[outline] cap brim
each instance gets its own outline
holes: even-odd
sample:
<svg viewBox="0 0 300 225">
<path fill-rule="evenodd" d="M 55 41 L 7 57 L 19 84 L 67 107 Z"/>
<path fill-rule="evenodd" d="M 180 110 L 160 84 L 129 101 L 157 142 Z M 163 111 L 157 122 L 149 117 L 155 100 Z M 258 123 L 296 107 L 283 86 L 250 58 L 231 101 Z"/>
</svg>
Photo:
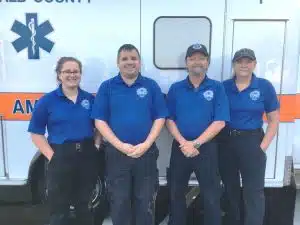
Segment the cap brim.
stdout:
<svg viewBox="0 0 300 225">
<path fill-rule="evenodd" d="M 255 57 L 247 55 L 244 55 L 237 57 L 233 59 L 233 62 L 237 62 L 235 61 L 242 59 L 243 58 L 247 58 L 253 61 L 257 60 L 256 59 Z"/>
<path fill-rule="evenodd" d="M 195 53 L 200 53 L 206 56 L 207 57 L 208 56 L 207 52 L 204 51 L 199 49 L 196 49 L 192 51 L 187 54 L 186 53 L 186 58 L 189 57 L 190 57 Z"/>
</svg>

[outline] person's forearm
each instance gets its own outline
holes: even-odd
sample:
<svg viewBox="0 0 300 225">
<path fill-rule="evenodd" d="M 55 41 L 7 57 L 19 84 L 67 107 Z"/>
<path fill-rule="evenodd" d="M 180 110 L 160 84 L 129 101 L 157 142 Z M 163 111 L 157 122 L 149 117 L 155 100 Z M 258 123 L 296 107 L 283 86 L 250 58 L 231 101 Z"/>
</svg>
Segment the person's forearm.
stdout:
<svg viewBox="0 0 300 225">
<path fill-rule="evenodd" d="M 195 140 L 197 141 L 201 144 L 203 144 L 209 141 L 215 137 L 224 127 L 225 126 L 225 122 L 223 121 L 215 121 Z"/>
<path fill-rule="evenodd" d="M 277 132 L 279 124 L 279 112 L 277 109 L 276 111 L 270 112 L 266 114 L 267 118 L 268 125 L 267 128 L 265 135 L 260 145 L 261 149 L 265 151 L 268 147 L 272 141 Z"/>
<path fill-rule="evenodd" d="M 50 161 L 54 153 L 53 149 L 52 149 L 47 140 L 45 136 L 43 135 L 35 134 L 31 133 L 31 138 L 33 142 L 35 145 L 44 156 Z"/>
<path fill-rule="evenodd" d="M 159 135 L 164 125 L 165 121 L 165 119 L 163 118 L 159 118 L 161 119 L 156 119 L 153 124 L 149 134 L 146 140 L 145 139 L 145 143 L 147 143 L 150 147 L 153 144 Z"/>
<path fill-rule="evenodd" d="M 277 132 L 278 127 L 279 123 L 276 121 L 272 121 L 268 124 L 265 135 L 262 141 L 261 146 L 264 149 L 262 150 L 266 150 L 272 141 Z"/>
<path fill-rule="evenodd" d="M 169 131 L 177 142 L 181 144 L 180 145 L 184 143 L 186 141 L 184 137 L 182 136 L 177 127 L 177 126 L 173 120 L 168 119 L 166 123 L 166 125 Z"/>
<path fill-rule="evenodd" d="M 102 136 L 98 130 L 99 129 L 95 129 L 94 134 L 94 142 L 96 147 L 99 148 L 102 142 L 102 138 L 103 140 Z"/>
<path fill-rule="evenodd" d="M 98 130 L 105 139 L 116 148 L 119 149 L 120 149 L 120 146 L 124 143 L 120 141 L 113 132 L 112 130 L 105 121 L 99 120 L 95 120 L 95 125 Z"/>
</svg>

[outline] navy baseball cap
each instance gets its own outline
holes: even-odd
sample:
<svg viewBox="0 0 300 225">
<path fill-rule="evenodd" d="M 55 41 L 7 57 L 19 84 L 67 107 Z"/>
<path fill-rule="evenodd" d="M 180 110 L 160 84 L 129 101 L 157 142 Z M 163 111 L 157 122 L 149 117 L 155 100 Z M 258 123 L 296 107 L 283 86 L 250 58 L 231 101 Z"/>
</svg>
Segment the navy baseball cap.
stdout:
<svg viewBox="0 0 300 225">
<path fill-rule="evenodd" d="M 242 49 L 241 49 L 235 52 L 234 56 L 232 60 L 232 62 L 236 62 L 238 60 L 242 58 L 249 58 L 249 59 L 254 61 L 255 59 L 256 61 L 256 57 L 254 51 L 252 49 L 244 48 Z"/>
<path fill-rule="evenodd" d="M 187 50 L 185 60 L 187 57 L 191 57 L 194 53 L 198 52 L 203 54 L 204 55 L 208 57 L 209 56 L 206 46 L 205 46 L 201 44 L 194 44 L 190 46 L 189 46 Z"/>
</svg>

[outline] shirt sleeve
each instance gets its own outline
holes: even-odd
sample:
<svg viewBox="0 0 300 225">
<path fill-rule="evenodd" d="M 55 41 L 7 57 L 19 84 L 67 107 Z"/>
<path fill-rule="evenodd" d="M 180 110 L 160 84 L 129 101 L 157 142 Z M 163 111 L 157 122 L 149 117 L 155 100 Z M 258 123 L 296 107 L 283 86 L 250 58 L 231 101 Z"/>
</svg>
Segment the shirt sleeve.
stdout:
<svg viewBox="0 0 300 225">
<path fill-rule="evenodd" d="M 176 105 L 175 94 L 175 90 L 174 85 L 171 85 L 171 86 L 167 95 L 167 105 L 169 112 L 169 116 L 168 118 L 174 121 L 175 121 L 176 117 Z"/>
<path fill-rule="evenodd" d="M 153 82 L 153 92 L 154 90 L 153 97 L 153 106 L 152 110 L 153 120 L 160 119 L 160 118 L 164 118 L 168 117 L 169 114 L 168 111 L 166 104 L 165 98 L 163 93 L 162 93 L 161 89 L 157 83 L 155 82 Z"/>
<path fill-rule="evenodd" d="M 95 128 L 94 118 L 93 120 L 91 117 L 92 111 L 95 99 L 95 97 L 92 93 L 89 99 L 90 99 L 90 104 L 91 106 L 89 112 L 90 118 L 92 121 L 93 127 Z"/>
<path fill-rule="evenodd" d="M 95 99 L 95 97 L 92 93 L 90 97 L 91 106 L 93 106 Z"/>
<path fill-rule="evenodd" d="M 92 108 L 91 117 L 93 119 L 102 120 L 108 122 L 109 118 L 109 90 L 108 81 L 106 81 L 101 84 L 94 100 L 94 103 Z"/>
<path fill-rule="evenodd" d="M 48 120 L 48 104 L 49 104 L 45 97 L 42 97 L 42 98 L 38 100 L 34 107 L 28 129 L 28 132 L 36 134 L 44 135 L 45 133 Z"/>
<path fill-rule="evenodd" d="M 228 98 L 223 85 L 222 83 L 218 83 L 216 91 L 215 101 L 214 114 L 214 121 L 229 121 L 230 119 L 229 103 Z"/>
<path fill-rule="evenodd" d="M 268 81 L 266 79 L 266 84 L 264 90 L 265 99 L 264 100 L 264 108 L 266 113 L 269 113 L 276 110 L 280 107 L 278 99 L 276 93 L 275 89 L 272 84 Z"/>
</svg>

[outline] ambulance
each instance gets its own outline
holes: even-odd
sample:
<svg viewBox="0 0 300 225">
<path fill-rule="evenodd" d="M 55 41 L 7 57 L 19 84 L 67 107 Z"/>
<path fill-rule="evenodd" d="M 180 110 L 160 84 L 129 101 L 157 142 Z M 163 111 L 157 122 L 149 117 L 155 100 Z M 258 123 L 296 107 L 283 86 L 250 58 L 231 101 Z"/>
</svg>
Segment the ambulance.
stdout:
<svg viewBox="0 0 300 225">
<path fill-rule="evenodd" d="M 54 70 L 57 60 L 63 56 L 77 57 L 83 64 L 82 88 L 92 93 L 96 93 L 101 83 L 117 74 L 118 70 L 116 64 L 117 50 L 122 44 L 129 43 L 134 44 L 140 50 L 142 59 L 142 74 L 156 80 L 165 94 L 170 86 L 174 82 L 184 79 L 187 75 L 184 58 L 187 47 L 194 43 L 201 43 L 207 46 L 211 57 L 208 76 L 219 81 L 232 77 L 231 59 L 236 50 L 245 47 L 253 49 L 257 57 L 256 76 L 268 79 L 274 86 L 281 104 L 279 131 L 267 151 L 267 167 L 265 175 L 265 188 L 283 188 L 290 184 L 294 169 L 300 169 L 300 93 L 300 11 L 300 0 L 294 0 L 173 0 L 35 0 L 0 0 L 0 186 L 30 186 L 32 198 L 44 198 L 46 191 L 45 185 L 46 160 L 32 143 L 27 128 L 35 104 L 41 96 L 57 87 L 56 75 Z M 167 174 L 170 155 L 172 138 L 165 128 L 157 140 L 160 153 L 158 161 L 160 186 L 167 185 Z M 103 171 L 100 171 L 92 203 L 96 206 L 105 194 Z M 191 175 L 190 186 L 197 186 L 196 177 Z"/>
</svg>

